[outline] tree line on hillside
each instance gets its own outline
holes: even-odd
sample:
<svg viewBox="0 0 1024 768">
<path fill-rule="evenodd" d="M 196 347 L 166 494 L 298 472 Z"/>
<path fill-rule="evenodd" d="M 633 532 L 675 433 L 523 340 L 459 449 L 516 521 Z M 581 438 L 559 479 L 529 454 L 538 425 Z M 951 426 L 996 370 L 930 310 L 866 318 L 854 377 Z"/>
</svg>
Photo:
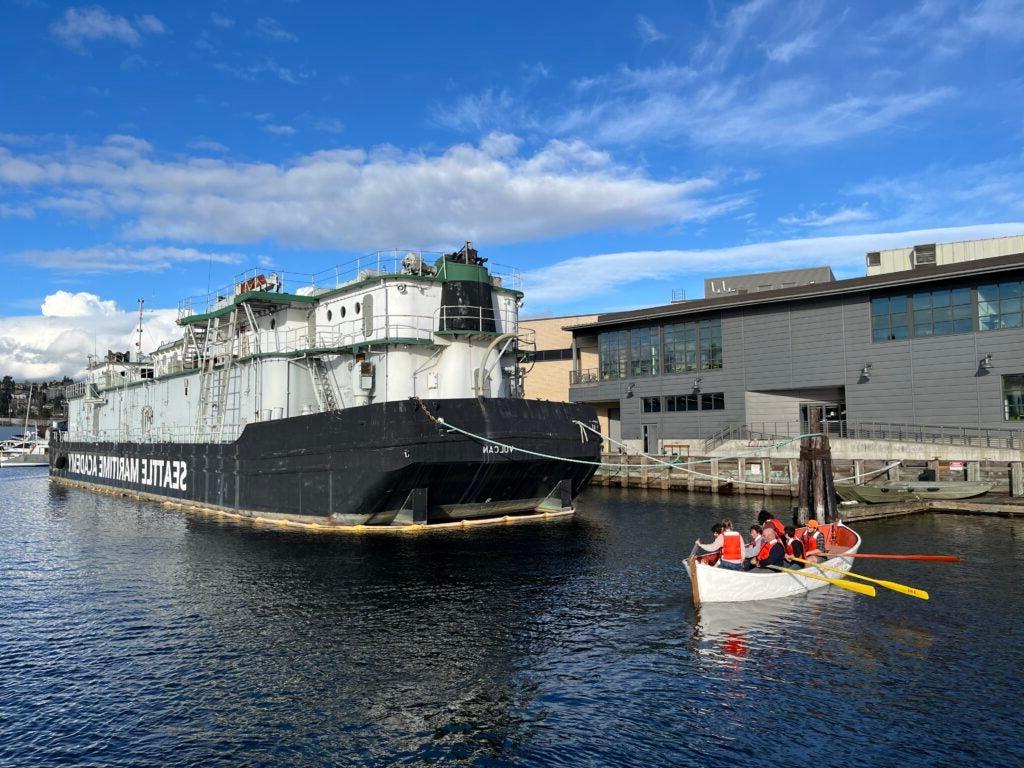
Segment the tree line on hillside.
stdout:
<svg viewBox="0 0 1024 768">
<path fill-rule="evenodd" d="M 12 376 L 6 374 L 0 381 L 0 417 L 23 417 L 27 415 L 47 419 L 64 413 L 66 409 L 63 394 L 64 387 L 74 381 L 68 377 L 57 380 L 38 382 L 16 382 Z"/>
</svg>

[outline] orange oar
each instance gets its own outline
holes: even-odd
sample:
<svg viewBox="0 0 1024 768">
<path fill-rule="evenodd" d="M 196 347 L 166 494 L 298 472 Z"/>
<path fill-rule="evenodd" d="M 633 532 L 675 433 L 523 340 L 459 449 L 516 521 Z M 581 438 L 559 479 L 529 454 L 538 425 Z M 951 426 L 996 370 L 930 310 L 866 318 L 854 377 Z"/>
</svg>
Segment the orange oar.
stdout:
<svg viewBox="0 0 1024 768">
<path fill-rule="evenodd" d="M 871 554 L 859 553 L 855 554 L 833 553 L 829 553 L 829 556 L 852 557 L 875 559 L 910 560 L 936 562 L 960 562 L 960 556 L 944 555 L 893 554 Z"/>
</svg>

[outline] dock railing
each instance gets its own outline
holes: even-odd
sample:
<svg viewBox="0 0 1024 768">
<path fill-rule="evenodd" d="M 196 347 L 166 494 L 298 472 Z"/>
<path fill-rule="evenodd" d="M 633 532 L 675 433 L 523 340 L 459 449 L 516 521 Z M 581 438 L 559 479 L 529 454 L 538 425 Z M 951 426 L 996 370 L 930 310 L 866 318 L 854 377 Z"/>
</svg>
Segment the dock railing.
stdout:
<svg viewBox="0 0 1024 768">
<path fill-rule="evenodd" d="M 948 445 L 958 445 L 969 447 L 1002 448 L 1016 450 L 1024 448 L 1024 425 L 1020 428 L 1008 428 L 976 426 L 931 425 L 879 422 L 852 422 L 844 420 L 828 420 L 822 423 L 822 431 L 832 438 L 855 439 Z M 706 439 L 704 443 L 705 453 L 709 453 L 729 440 L 770 441 L 796 437 L 809 431 L 807 425 L 799 422 L 780 421 L 730 425 Z"/>
</svg>

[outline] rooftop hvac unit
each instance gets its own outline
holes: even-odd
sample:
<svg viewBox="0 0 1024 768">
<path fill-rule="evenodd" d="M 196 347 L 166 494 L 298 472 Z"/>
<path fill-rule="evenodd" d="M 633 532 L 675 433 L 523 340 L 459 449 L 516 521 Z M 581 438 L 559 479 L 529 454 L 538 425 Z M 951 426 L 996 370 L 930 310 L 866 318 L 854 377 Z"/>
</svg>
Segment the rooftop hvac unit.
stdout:
<svg viewBox="0 0 1024 768">
<path fill-rule="evenodd" d="M 914 246 L 912 253 L 913 266 L 923 266 L 936 264 L 936 244 L 927 244 Z"/>
</svg>

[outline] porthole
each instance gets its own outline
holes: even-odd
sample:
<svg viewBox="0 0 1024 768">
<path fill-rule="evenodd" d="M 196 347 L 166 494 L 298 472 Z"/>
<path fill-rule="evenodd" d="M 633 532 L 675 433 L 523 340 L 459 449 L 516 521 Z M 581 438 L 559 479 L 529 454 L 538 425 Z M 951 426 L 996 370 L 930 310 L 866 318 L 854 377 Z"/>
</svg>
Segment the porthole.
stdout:
<svg viewBox="0 0 1024 768">
<path fill-rule="evenodd" d="M 270 329 L 273 330 L 276 328 L 276 318 L 271 318 L 270 323 Z"/>
<path fill-rule="evenodd" d="M 332 319 L 332 312 L 329 308 L 326 314 L 327 321 L 330 322 Z"/>
<path fill-rule="evenodd" d="M 356 302 L 354 306 L 354 310 L 357 316 L 359 314 L 361 310 L 361 306 L 359 302 Z"/>
<path fill-rule="evenodd" d="M 344 318 L 346 314 L 346 309 L 343 305 L 340 310 L 340 314 L 341 318 Z"/>
</svg>

